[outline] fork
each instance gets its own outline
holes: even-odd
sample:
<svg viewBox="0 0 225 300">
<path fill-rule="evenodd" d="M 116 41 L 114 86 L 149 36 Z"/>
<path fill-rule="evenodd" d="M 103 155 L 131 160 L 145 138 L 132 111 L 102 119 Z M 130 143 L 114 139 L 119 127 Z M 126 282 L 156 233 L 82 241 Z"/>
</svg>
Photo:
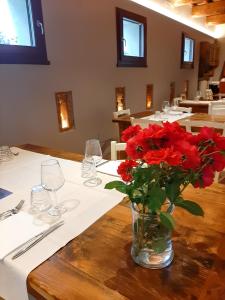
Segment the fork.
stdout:
<svg viewBox="0 0 225 300">
<path fill-rule="evenodd" d="M 15 207 L 4 212 L 0 214 L 0 221 L 5 219 L 14 214 L 17 214 L 19 212 L 23 205 L 25 201 L 23 200 L 21 200 Z"/>
</svg>

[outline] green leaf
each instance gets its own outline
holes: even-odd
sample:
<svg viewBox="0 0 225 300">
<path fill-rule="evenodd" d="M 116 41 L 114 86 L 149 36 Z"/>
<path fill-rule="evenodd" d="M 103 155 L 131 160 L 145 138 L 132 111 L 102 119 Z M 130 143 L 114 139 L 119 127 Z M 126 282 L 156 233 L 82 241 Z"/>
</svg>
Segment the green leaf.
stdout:
<svg viewBox="0 0 225 300">
<path fill-rule="evenodd" d="M 161 186 L 157 185 L 154 185 L 150 190 L 148 198 L 149 199 L 148 204 L 149 209 L 153 211 L 154 212 L 160 209 L 162 205 L 166 198 L 166 194 L 164 190 L 159 187 Z"/>
<path fill-rule="evenodd" d="M 175 222 L 172 216 L 168 213 L 164 212 L 160 212 L 160 218 L 161 222 L 164 226 L 170 230 L 174 229 L 175 227 Z"/>
<path fill-rule="evenodd" d="M 189 212 L 194 215 L 200 216 L 204 216 L 204 212 L 202 208 L 196 203 L 192 201 L 188 200 L 184 200 L 179 198 L 179 200 L 173 203 L 177 206 L 181 207 L 185 209 Z"/>
<path fill-rule="evenodd" d="M 127 194 L 127 186 L 124 182 L 120 181 L 114 181 L 110 182 L 105 185 L 105 189 L 115 189 L 122 193 Z"/>
<path fill-rule="evenodd" d="M 166 186 L 166 194 L 170 201 L 172 202 L 176 201 L 174 200 L 179 196 L 180 192 L 180 182 L 177 182 L 175 181 L 167 185 Z"/>
</svg>

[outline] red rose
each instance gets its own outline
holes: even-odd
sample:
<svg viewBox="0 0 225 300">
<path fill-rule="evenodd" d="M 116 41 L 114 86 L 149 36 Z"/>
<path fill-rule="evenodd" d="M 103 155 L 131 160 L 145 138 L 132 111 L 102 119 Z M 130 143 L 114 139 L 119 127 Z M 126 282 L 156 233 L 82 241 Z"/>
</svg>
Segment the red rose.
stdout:
<svg viewBox="0 0 225 300">
<path fill-rule="evenodd" d="M 154 164 L 160 164 L 161 162 L 165 162 L 173 166 L 179 165 L 181 161 L 181 154 L 178 152 L 170 148 L 164 148 L 162 149 L 149 151 L 145 154 L 144 159 L 149 165 Z"/>
<path fill-rule="evenodd" d="M 134 166 L 135 168 L 138 164 L 138 163 L 132 160 L 127 160 L 123 162 L 119 165 L 119 166 L 117 170 L 118 174 L 121 176 L 122 180 L 126 181 L 127 182 L 132 181 L 133 177 L 132 174 L 132 170 Z"/>
<path fill-rule="evenodd" d="M 213 170 L 211 166 L 206 166 L 203 170 L 201 175 L 201 179 L 194 184 L 194 187 L 198 187 L 203 188 L 209 186 L 213 183 L 214 178 L 214 174 L 215 175 Z"/>
<path fill-rule="evenodd" d="M 195 169 L 200 166 L 200 162 L 201 162 L 198 150 L 196 146 L 194 145 L 192 145 L 188 142 L 184 140 L 182 140 L 176 143 L 176 150 L 178 150 L 183 156 L 182 160 L 182 165 L 184 169 Z"/>
<path fill-rule="evenodd" d="M 142 128 L 138 125 L 134 126 L 131 126 L 126 129 L 122 132 L 122 135 L 121 140 L 125 142 L 126 142 L 131 138 L 137 134 L 141 129 Z"/>
</svg>

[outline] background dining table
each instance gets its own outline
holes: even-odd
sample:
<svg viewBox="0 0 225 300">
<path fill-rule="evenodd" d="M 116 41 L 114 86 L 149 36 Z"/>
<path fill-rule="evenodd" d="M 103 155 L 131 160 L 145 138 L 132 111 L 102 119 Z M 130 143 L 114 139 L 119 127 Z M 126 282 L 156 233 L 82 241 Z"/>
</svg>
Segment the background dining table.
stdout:
<svg viewBox="0 0 225 300">
<path fill-rule="evenodd" d="M 112 120 L 113 123 L 117 123 L 119 128 L 119 137 L 121 137 L 122 132 L 131 125 L 130 117 L 139 118 L 141 118 L 149 116 L 154 114 L 154 112 L 152 111 L 144 111 L 140 112 L 137 112 L 130 115 L 125 115 L 114 118 Z M 183 120 L 196 120 L 214 122 L 218 122 L 225 123 L 225 116 L 223 115 L 210 115 L 206 113 L 195 113 L 191 116 L 190 116 L 180 119 Z M 177 122 L 179 123 L 179 119 Z"/>
<path fill-rule="evenodd" d="M 80 300 L 88 300 L 92 299 L 101 300 L 148 300 L 221 300 L 225 299 L 225 227 L 224 223 L 225 215 L 225 185 L 219 184 L 214 184 L 206 189 L 195 189 L 189 185 L 184 192 L 184 198 L 198 202 L 203 208 L 205 212 L 205 217 L 198 217 L 191 215 L 179 208 L 175 209 L 174 216 L 176 223 L 176 229 L 173 236 L 173 240 L 175 255 L 173 263 L 169 267 L 159 270 L 146 269 L 135 264 L 131 258 L 130 251 L 132 238 L 131 227 L 131 212 L 126 198 L 118 205 L 109 211 L 85 231 L 62 248 L 30 273 L 27 279 L 27 286 L 29 293 L 37 299 Z M 26 144 L 20 147 L 23 149 L 52 155 L 56 157 L 79 161 L 83 158 L 81 154 L 59 151 L 48 148 Z"/>
</svg>

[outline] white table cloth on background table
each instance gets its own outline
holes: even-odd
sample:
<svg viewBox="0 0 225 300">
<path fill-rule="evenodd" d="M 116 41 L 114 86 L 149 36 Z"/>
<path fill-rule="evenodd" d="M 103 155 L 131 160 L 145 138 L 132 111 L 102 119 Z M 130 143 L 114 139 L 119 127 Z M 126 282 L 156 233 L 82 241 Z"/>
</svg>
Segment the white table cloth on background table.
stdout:
<svg viewBox="0 0 225 300">
<path fill-rule="evenodd" d="M 155 114 L 145 117 L 141 118 L 144 119 L 146 119 L 150 121 L 158 121 L 165 122 L 167 121 L 171 123 L 187 117 L 189 117 L 193 115 L 193 113 L 185 113 L 179 112 L 181 113 L 169 113 L 167 114 L 161 113 L 161 116 L 155 115 Z"/>
<path fill-rule="evenodd" d="M 102 180 L 101 186 L 93 187 L 85 187 L 83 183 L 85 179 L 81 177 L 81 163 L 57 158 L 62 168 L 66 181 L 63 187 L 57 192 L 60 199 L 75 199 L 79 201 L 79 205 L 73 210 L 66 212 L 63 217 L 65 224 L 52 233 L 20 257 L 15 260 L 10 259 L 14 254 L 8 255 L 4 260 L 0 261 L 0 295 L 7 300 L 28 300 L 26 284 L 26 279 L 29 273 L 36 267 L 52 255 L 71 240 L 80 234 L 103 215 L 121 201 L 123 197 L 120 192 L 104 190 L 105 184 L 113 179 L 107 174 L 99 174 Z M 13 151 L 21 153 L 11 161 L 0 164 L 0 187 L 14 193 L 0 200 L 0 213 L 16 205 L 22 199 L 26 200 L 22 210 L 28 212 L 30 204 L 30 191 L 32 186 L 40 183 L 40 166 L 42 161 L 48 159 L 48 155 L 39 154 L 17 148 L 14 148 Z"/>
</svg>

